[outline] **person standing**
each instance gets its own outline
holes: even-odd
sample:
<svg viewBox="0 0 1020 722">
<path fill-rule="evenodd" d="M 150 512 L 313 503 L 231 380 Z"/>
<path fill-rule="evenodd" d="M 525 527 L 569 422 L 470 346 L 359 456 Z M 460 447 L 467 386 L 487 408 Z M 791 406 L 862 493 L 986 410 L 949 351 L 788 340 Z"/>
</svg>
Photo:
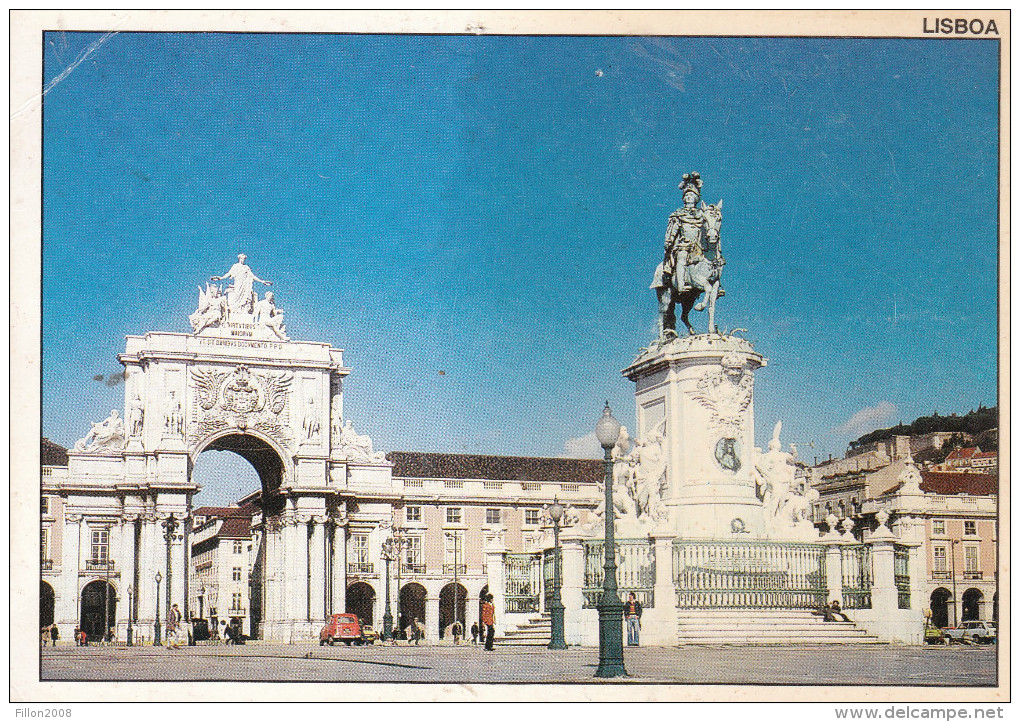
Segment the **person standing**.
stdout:
<svg viewBox="0 0 1020 722">
<path fill-rule="evenodd" d="M 48 643 L 51 639 L 51 628 L 48 626 L 43 626 L 41 632 L 41 646 L 44 647 L 48 646 Z"/>
<path fill-rule="evenodd" d="M 54 647 L 59 639 L 59 630 L 57 624 L 53 623 L 50 628 L 50 636 L 53 648 Z"/>
<path fill-rule="evenodd" d="M 640 620 L 642 612 L 642 608 L 640 603 L 636 598 L 634 593 L 630 592 L 624 608 L 624 615 L 626 619 L 627 627 L 627 642 L 628 646 L 639 646 L 640 624 Z"/>
<path fill-rule="evenodd" d="M 493 603 L 493 596 L 490 592 L 486 597 L 481 609 L 481 622 L 485 629 L 485 648 L 488 652 L 493 650 L 495 630 L 494 625 L 494 619 L 495 611 Z"/>
<path fill-rule="evenodd" d="M 478 643 L 479 631 L 479 627 L 477 622 L 473 622 L 471 629 L 472 637 L 472 643 L 476 645 Z"/>
</svg>

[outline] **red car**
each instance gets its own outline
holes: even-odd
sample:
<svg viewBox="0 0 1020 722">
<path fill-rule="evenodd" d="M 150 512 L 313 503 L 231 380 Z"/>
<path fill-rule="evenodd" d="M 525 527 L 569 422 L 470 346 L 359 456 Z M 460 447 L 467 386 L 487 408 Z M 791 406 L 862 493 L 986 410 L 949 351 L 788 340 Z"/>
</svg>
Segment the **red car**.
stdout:
<svg viewBox="0 0 1020 722">
<path fill-rule="evenodd" d="M 320 647 L 327 644 L 332 645 L 339 641 L 349 645 L 360 645 L 365 643 L 365 638 L 358 618 L 355 614 L 345 613 L 331 615 L 320 632 Z"/>
</svg>

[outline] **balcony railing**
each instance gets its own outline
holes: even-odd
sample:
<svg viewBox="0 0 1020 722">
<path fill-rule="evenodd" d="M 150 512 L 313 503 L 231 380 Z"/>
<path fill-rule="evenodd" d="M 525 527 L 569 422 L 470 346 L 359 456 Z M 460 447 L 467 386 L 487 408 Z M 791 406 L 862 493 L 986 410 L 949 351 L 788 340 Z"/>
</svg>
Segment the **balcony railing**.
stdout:
<svg viewBox="0 0 1020 722">
<path fill-rule="evenodd" d="M 963 571 L 963 578 L 966 580 L 981 580 L 983 577 L 983 573 L 980 571 Z"/>
<path fill-rule="evenodd" d="M 115 562 L 112 560 L 102 560 L 94 559 L 85 561 L 85 571 L 90 572 L 113 572 L 115 568 Z"/>
<path fill-rule="evenodd" d="M 242 617 L 246 616 L 246 608 L 232 608 L 227 611 L 227 616 L 234 617 Z"/>
<path fill-rule="evenodd" d="M 52 570 L 53 566 L 53 560 L 47 559 L 41 559 L 41 570 Z"/>
<path fill-rule="evenodd" d="M 952 572 L 947 570 L 933 570 L 931 573 L 933 581 L 952 581 Z"/>
<path fill-rule="evenodd" d="M 426 564 L 401 564 L 401 573 L 405 575 L 420 575 L 426 573 Z"/>
<path fill-rule="evenodd" d="M 348 574 L 374 574 L 374 563 L 361 563 L 348 563 Z"/>
<path fill-rule="evenodd" d="M 455 573 L 463 575 L 467 573 L 467 564 L 443 564 L 443 575 L 451 575 Z"/>
</svg>

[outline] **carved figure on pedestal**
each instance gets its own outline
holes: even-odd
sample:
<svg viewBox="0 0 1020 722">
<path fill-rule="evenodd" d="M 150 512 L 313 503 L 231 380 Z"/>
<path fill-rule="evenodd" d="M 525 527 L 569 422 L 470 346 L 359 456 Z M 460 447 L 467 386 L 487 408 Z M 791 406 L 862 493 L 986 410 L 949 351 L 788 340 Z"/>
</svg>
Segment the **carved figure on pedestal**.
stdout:
<svg viewBox="0 0 1020 722">
<path fill-rule="evenodd" d="M 657 523 L 662 520 L 665 514 L 665 508 L 662 503 L 665 492 L 666 476 L 665 431 L 666 418 L 651 430 L 645 440 L 637 440 L 630 456 L 630 463 L 634 467 L 635 489 L 635 497 L 638 519 L 643 523 Z"/>
<path fill-rule="evenodd" d="M 227 305 L 231 313 L 239 313 L 252 314 L 256 299 L 256 295 L 253 288 L 255 282 L 268 286 L 273 286 L 272 282 L 260 279 L 256 276 L 246 262 L 246 254 L 239 254 L 237 263 L 233 265 L 227 273 L 221 276 L 214 276 L 209 280 L 216 281 L 230 279 L 234 282 L 227 290 L 226 295 Z"/>
<path fill-rule="evenodd" d="M 174 436 L 179 436 L 183 435 L 183 417 L 181 405 L 174 391 L 170 391 L 166 404 L 165 423 L 165 431 L 167 435 Z"/>
<path fill-rule="evenodd" d="M 124 448 L 125 442 L 125 431 L 123 421 L 116 410 L 111 410 L 109 417 L 101 422 L 92 423 L 90 433 L 75 444 L 75 451 L 82 452 L 96 452 L 106 450 L 119 450 Z"/>
<path fill-rule="evenodd" d="M 320 422 L 318 416 L 318 411 L 313 398 L 309 397 L 307 403 L 302 425 L 302 429 L 306 440 L 311 441 L 317 441 L 320 433 Z"/>
<path fill-rule="evenodd" d="M 783 425 L 780 421 L 775 425 L 773 435 L 768 445 L 768 451 L 762 454 L 757 449 L 754 467 L 759 496 L 765 508 L 765 519 L 766 529 L 770 538 L 810 540 L 818 536 L 810 519 L 814 502 L 819 498 L 818 492 L 796 478 L 796 447 L 792 447 L 793 453 L 784 452 L 779 437 Z"/>
<path fill-rule="evenodd" d="M 726 263 L 720 252 L 721 202 L 707 207 L 702 201 L 700 207 L 702 182 L 698 173 L 684 174 L 680 187 L 684 206 L 670 215 L 665 236 L 663 261 L 656 268 L 651 286 L 656 291 L 659 307 L 659 341 L 664 342 L 676 337 L 676 302 L 681 304 L 681 319 L 691 335 L 696 332 L 688 319 L 691 308 L 701 311 L 707 307 L 709 311 L 708 333 L 717 332 L 715 321 L 715 305 L 718 297 L 725 295 L 720 286 L 722 266 Z M 705 300 L 697 304 L 701 294 L 706 294 Z"/>
<path fill-rule="evenodd" d="M 285 328 L 283 324 L 283 311 L 275 305 L 274 296 L 273 292 L 267 292 L 262 300 L 258 301 L 254 306 L 254 321 L 256 325 L 264 327 L 271 331 L 277 338 L 283 341 L 289 340 L 285 333 Z"/>
<path fill-rule="evenodd" d="M 144 410 L 142 402 L 137 392 L 130 403 L 128 417 L 128 425 L 130 437 L 137 437 L 142 434 L 144 419 Z"/>
<path fill-rule="evenodd" d="M 333 397 L 331 405 L 330 434 L 330 439 L 331 449 L 335 450 L 341 448 L 343 428 L 342 408 L 339 394 Z"/>
<path fill-rule="evenodd" d="M 385 455 L 381 452 L 374 452 L 372 439 L 367 435 L 358 434 L 355 430 L 351 420 L 347 419 L 341 430 L 341 436 L 340 451 L 352 461 L 359 462 L 378 462 L 385 461 Z"/>
<path fill-rule="evenodd" d="M 189 322 L 193 330 L 197 334 L 209 327 L 216 327 L 226 320 L 227 308 L 227 298 L 223 296 L 219 285 L 207 283 L 205 291 L 199 288 L 199 302 L 197 311 L 189 316 Z"/>
</svg>

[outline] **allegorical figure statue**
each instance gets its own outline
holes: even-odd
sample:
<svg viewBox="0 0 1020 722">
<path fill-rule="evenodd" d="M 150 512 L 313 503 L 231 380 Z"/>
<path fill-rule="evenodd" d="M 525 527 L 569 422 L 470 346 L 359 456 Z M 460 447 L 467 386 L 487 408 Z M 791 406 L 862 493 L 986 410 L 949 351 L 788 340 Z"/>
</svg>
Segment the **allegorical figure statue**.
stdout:
<svg viewBox="0 0 1020 722">
<path fill-rule="evenodd" d="M 359 434 L 355 431 L 351 420 L 348 418 L 341 429 L 341 438 L 340 449 L 341 453 L 345 453 L 350 460 L 356 462 L 379 462 L 385 460 L 385 455 L 381 452 L 374 451 L 372 439 L 367 435 Z"/>
<path fill-rule="evenodd" d="M 199 333 L 206 328 L 217 326 L 226 319 L 227 311 L 227 300 L 222 294 L 219 285 L 207 283 L 205 291 L 200 288 L 199 304 L 197 311 L 188 317 L 194 333 Z"/>
<path fill-rule="evenodd" d="M 91 424 L 91 429 L 88 435 L 75 444 L 75 450 L 81 452 L 94 452 L 106 449 L 123 449 L 125 442 L 125 428 L 117 410 L 111 410 L 109 417 L 101 422 Z"/>
<path fill-rule="evenodd" d="M 239 254 L 237 263 L 233 265 L 227 273 L 221 276 L 214 276 L 209 280 L 216 281 L 231 279 L 233 282 L 226 292 L 227 305 L 231 313 L 241 313 L 252 314 L 257 298 L 252 286 L 257 282 L 267 286 L 274 285 L 269 281 L 259 279 L 246 263 L 246 254 Z"/>
<path fill-rule="evenodd" d="M 697 172 L 684 175 L 680 186 L 684 206 L 670 214 L 665 235 L 663 260 L 657 267 L 650 287 L 656 291 L 659 305 L 659 332 L 660 342 L 676 336 L 676 302 L 681 304 L 681 319 L 691 334 L 695 331 L 688 318 L 690 310 L 709 310 L 709 332 L 716 332 L 715 317 L 715 304 L 718 297 L 725 294 L 720 287 L 721 269 L 725 262 L 720 251 L 720 237 L 722 200 L 718 204 L 706 206 L 701 200 L 702 180 Z M 697 303 L 703 293 L 706 299 Z"/>
<path fill-rule="evenodd" d="M 141 400 L 137 392 L 131 400 L 128 417 L 129 436 L 136 437 L 141 435 L 143 429 L 144 415 L 144 408 Z"/>
<path fill-rule="evenodd" d="M 258 301 L 254 306 L 254 324 L 264 327 L 271 331 L 277 338 L 284 341 L 288 340 L 283 323 L 283 311 L 276 306 L 273 292 L 267 292 L 262 300 Z"/>
</svg>

